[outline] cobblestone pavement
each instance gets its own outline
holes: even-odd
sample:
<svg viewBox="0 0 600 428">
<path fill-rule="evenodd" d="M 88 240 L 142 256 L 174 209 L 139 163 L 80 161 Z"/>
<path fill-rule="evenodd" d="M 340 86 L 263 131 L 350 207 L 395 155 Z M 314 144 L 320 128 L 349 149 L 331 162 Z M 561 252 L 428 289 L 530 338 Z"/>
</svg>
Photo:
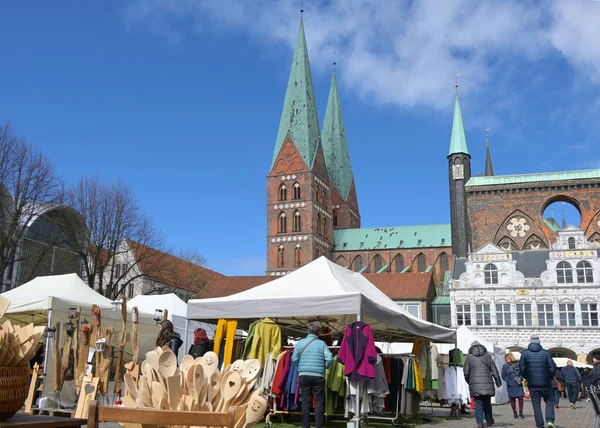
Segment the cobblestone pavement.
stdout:
<svg viewBox="0 0 600 428">
<path fill-rule="evenodd" d="M 555 428 L 592 428 L 594 419 L 594 410 L 591 403 L 583 401 L 578 402 L 576 409 L 571 409 L 567 400 L 562 398 L 560 409 L 555 409 L 556 415 Z M 493 406 L 493 412 L 495 420 L 494 428 L 535 428 L 535 424 L 533 416 L 533 410 L 530 401 L 526 401 L 524 408 L 525 419 L 514 419 L 512 410 L 509 404 Z M 464 416 L 460 419 L 455 419 L 449 420 L 445 419 L 449 413 L 449 408 L 444 408 L 434 407 L 434 422 L 417 425 L 418 428 L 476 428 L 476 424 L 474 416 L 474 410 L 469 410 L 470 414 Z M 300 420 L 291 424 L 283 424 L 274 422 L 271 428 L 279 428 L 301 427 Z M 104 423 L 100 427 L 107 428 L 120 428 L 120 424 Z M 429 414 L 432 410 L 429 408 L 422 408 L 423 414 Z M 378 422 L 377 426 L 382 426 Z M 336 424 L 337 428 L 341 424 Z"/>
<path fill-rule="evenodd" d="M 575 409 L 570 408 L 569 403 L 566 399 L 561 399 L 560 408 L 555 410 L 556 415 L 555 428 L 592 428 L 595 414 L 592 404 L 585 401 L 578 402 Z M 493 406 L 493 413 L 495 421 L 494 427 L 529 428 L 535 427 L 535 422 L 533 416 L 533 409 L 530 401 L 526 401 L 524 408 L 525 419 L 515 419 L 511 408 L 509 404 Z M 470 414 L 464 416 L 459 420 L 446 420 L 437 418 L 431 423 L 420 425 L 420 428 L 476 428 L 477 425 L 474 416 L 474 410 L 469 410 Z M 447 416 L 449 411 L 446 409 L 434 408 L 434 415 L 443 417 Z M 430 409 L 423 409 L 424 413 L 430 412 Z M 545 409 L 543 402 L 542 409 Z"/>
</svg>

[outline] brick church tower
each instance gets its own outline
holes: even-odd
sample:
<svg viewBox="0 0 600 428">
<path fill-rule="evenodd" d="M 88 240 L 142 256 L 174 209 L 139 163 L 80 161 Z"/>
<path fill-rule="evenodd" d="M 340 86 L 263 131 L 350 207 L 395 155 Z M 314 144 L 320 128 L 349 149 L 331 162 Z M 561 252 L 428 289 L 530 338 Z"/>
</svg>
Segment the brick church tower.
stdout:
<svg viewBox="0 0 600 428">
<path fill-rule="evenodd" d="M 450 149 L 448 157 L 450 197 L 451 223 L 452 245 L 452 252 L 455 257 L 467 257 L 468 253 L 471 249 L 471 233 L 467 207 L 467 200 L 465 186 L 471 177 L 471 157 L 468 151 L 459 100 L 457 90 L 456 97 L 451 138 Z"/>
<path fill-rule="evenodd" d="M 323 255 L 329 257 L 333 244 L 333 216 L 332 197 L 333 187 L 328 173 L 321 142 L 320 130 L 303 22 L 301 20 L 271 167 L 270 172 L 267 177 L 267 275 L 284 275 Z"/>
</svg>

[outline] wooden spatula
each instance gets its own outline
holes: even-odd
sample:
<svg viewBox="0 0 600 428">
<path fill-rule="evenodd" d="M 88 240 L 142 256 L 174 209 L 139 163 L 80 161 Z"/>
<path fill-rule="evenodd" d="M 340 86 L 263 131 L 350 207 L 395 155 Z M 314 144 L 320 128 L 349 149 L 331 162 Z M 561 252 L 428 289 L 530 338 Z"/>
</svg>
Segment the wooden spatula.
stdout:
<svg viewBox="0 0 600 428">
<path fill-rule="evenodd" d="M 178 374 L 167 378 L 167 382 L 168 390 L 167 388 L 169 405 L 172 410 L 177 410 L 180 401 L 181 395 L 181 378 Z"/>
</svg>

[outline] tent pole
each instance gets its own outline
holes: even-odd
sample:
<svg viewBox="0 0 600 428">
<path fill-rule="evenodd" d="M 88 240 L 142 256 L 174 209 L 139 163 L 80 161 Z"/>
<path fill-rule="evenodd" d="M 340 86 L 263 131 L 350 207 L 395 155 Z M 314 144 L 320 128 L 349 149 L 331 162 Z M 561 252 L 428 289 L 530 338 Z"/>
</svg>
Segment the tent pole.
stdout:
<svg viewBox="0 0 600 428">
<path fill-rule="evenodd" d="M 46 379 L 48 363 L 48 357 L 50 349 L 49 347 L 50 341 L 49 335 L 47 330 L 50 329 L 52 325 L 52 311 L 51 307 L 48 311 L 47 324 L 46 337 L 44 353 L 44 368 L 43 366 L 44 387 L 47 383 L 47 379 Z M 45 388 L 43 388 L 41 392 L 41 396 L 45 396 Z"/>
<path fill-rule="evenodd" d="M 360 422 L 361 414 L 360 403 L 361 383 L 359 380 L 357 383 L 356 407 L 355 418 L 355 428 L 360 428 Z M 357 322 L 361 321 L 361 314 L 360 307 L 359 307 L 357 315 Z"/>
<path fill-rule="evenodd" d="M 185 336 L 184 339 L 184 352 L 185 350 L 185 349 L 189 349 L 188 339 L 189 331 L 190 320 L 186 318 Z"/>
</svg>

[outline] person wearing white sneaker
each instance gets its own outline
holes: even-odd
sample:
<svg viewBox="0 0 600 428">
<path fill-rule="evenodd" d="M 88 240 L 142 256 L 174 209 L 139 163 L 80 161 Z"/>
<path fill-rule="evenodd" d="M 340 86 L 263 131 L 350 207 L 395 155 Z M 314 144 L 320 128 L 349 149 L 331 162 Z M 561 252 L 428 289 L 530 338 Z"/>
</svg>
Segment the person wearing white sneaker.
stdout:
<svg viewBox="0 0 600 428">
<path fill-rule="evenodd" d="M 579 391 L 581 382 L 581 376 L 578 371 L 573 365 L 573 361 L 569 360 L 566 366 L 562 369 L 561 373 L 565 381 L 565 385 L 567 390 L 571 408 L 574 409 L 579 395 Z"/>
</svg>

